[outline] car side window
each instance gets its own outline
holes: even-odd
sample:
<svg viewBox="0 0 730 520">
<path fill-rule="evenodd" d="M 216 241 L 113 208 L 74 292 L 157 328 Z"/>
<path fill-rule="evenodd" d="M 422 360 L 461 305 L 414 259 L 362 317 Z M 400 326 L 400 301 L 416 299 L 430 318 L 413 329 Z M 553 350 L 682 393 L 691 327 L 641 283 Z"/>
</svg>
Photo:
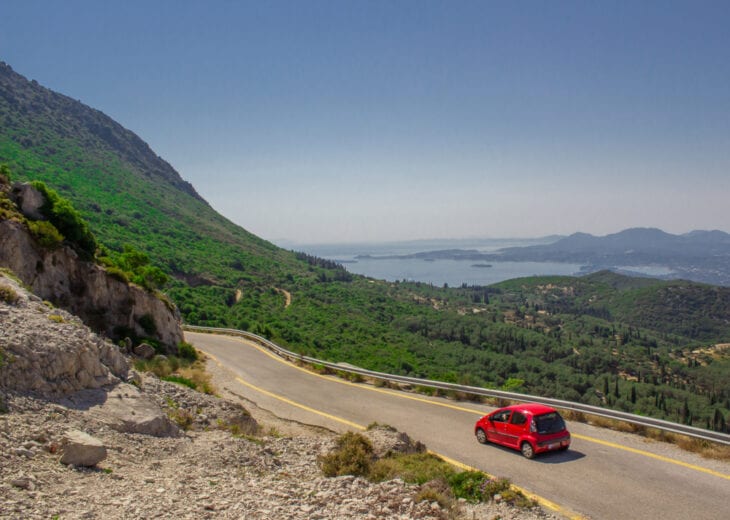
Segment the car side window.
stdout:
<svg viewBox="0 0 730 520">
<path fill-rule="evenodd" d="M 499 413 L 498 413 L 493 416 L 493 421 L 496 422 L 508 422 L 508 421 L 510 417 L 510 411 L 504 411 Z"/>
<path fill-rule="evenodd" d="M 511 424 L 518 425 L 524 425 L 527 421 L 527 417 L 523 414 L 519 412 L 512 413 Z"/>
</svg>

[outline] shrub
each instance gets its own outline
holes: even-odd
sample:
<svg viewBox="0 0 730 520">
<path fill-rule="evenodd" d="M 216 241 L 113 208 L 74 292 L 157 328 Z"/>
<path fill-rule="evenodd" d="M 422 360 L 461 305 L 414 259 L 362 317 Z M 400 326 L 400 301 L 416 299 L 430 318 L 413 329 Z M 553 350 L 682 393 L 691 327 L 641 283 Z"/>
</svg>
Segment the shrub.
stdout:
<svg viewBox="0 0 730 520">
<path fill-rule="evenodd" d="M 466 499 L 467 501 L 476 502 L 484 499 L 483 486 L 490 479 L 487 475 L 479 471 L 466 471 L 455 474 L 449 479 L 449 483 L 456 497 Z"/>
<path fill-rule="evenodd" d="M 453 475 L 455 470 L 447 463 L 435 455 L 427 453 L 417 453 L 415 454 L 403 454 L 382 458 L 373 464 L 369 476 L 370 480 L 377 482 L 399 478 L 409 483 L 423 484 L 436 479 L 445 479 Z"/>
<path fill-rule="evenodd" d="M 52 223 L 48 221 L 28 221 L 27 225 L 31 233 L 42 247 L 49 249 L 54 249 L 59 247 L 63 243 L 64 237 Z"/>
<path fill-rule="evenodd" d="M 194 422 L 194 418 L 193 414 L 189 410 L 181 408 L 174 408 L 168 411 L 168 415 L 172 421 L 174 421 L 179 427 L 185 431 L 189 430 Z"/>
<path fill-rule="evenodd" d="M 8 304 L 15 304 L 19 298 L 19 296 L 15 290 L 11 287 L 6 285 L 0 285 L 0 300 Z"/>
<path fill-rule="evenodd" d="M 449 509 L 453 504 L 453 493 L 448 483 L 445 479 L 440 478 L 428 482 L 421 486 L 421 487 L 415 498 L 417 502 L 427 501 L 428 503 L 436 502 L 444 509 Z"/>
<path fill-rule="evenodd" d="M 129 283 L 129 278 L 126 272 L 121 269 L 117 267 L 108 267 L 106 270 L 109 275 L 114 278 L 120 281 L 125 283 Z"/>
<path fill-rule="evenodd" d="M 373 459 L 373 448 L 371 442 L 361 434 L 352 432 L 348 432 L 337 439 L 335 449 L 330 453 L 319 458 L 319 464 L 325 476 L 331 477 L 344 475 L 367 476 L 370 471 Z"/>
<path fill-rule="evenodd" d="M 49 188 L 42 182 L 35 181 L 31 185 L 43 194 L 46 203 L 40 208 L 43 214 L 72 245 L 82 257 L 88 260 L 93 259 L 97 248 L 97 243 L 86 222 L 67 199 L 62 198 L 57 192 Z"/>
<path fill-rule="evenodd" d="M 181 358 L 191 361 L 198 361 L 199 357 L 198 351 L 190 343 L 184 342 L 180 342 L 178 345 L 178 353 Z"/>
</svg>

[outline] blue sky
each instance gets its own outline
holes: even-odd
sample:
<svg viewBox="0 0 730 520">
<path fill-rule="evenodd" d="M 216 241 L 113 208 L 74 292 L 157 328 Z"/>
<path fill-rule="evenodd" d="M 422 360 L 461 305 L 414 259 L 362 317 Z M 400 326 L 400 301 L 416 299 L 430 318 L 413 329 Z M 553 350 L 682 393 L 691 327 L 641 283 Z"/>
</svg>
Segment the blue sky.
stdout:
<svg viewBox="0 0 730 520">
<path fill-rule="evenodd" d="M 620 1 L 616 2 L 258 1 L 128 1 L 124 2 L 5 0 L 0 4 L 0 57 L 21 74 L 105 112 L 145 140 L 226 217 L 264 238 L 304 243 L 376 241 L 425 238 L 526 237 L 581 231 L 601 235 L 636 226 L 657 227 L 676 234 L 696 229 L 730 229 L 730 2 Z"/>
</svg>

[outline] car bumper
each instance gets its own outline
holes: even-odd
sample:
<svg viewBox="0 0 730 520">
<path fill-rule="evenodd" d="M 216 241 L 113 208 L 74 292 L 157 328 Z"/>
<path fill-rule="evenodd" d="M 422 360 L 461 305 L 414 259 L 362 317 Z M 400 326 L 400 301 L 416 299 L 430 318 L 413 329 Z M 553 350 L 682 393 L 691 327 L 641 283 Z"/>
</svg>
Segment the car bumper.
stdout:
<svg viewBox="0 0 730 520">
<path fill-rule="evenodd" d="M 557 438 L 544 440 L 537 443 L 537 452 L 550 451 L 560 449 L 564 449 L 569 447 L 571 440 L 569 436 L 565 436 L 563 437 L 559 437 Z"/>
</svg>

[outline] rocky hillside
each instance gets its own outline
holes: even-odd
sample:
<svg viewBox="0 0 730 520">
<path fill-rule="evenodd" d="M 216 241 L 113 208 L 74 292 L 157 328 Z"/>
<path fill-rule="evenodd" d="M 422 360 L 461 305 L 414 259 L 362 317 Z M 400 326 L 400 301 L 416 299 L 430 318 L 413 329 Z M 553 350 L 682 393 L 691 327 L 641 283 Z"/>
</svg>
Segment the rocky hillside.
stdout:
<svg viewBox="0 0 730 520">
<path fill-rule="evenodd" d="M 0 214 L 0 267 L 8 268 L 40 297 L 77 315 L 90 327 L 112 338 L 128 335 L 154 338 L 174 351 L 182 337 L 179 314 L 175 306 L 152 293 L 111 275 L 102 267 L 93 262 L 81 259 L 77 251 L 66 242 L 51 245 L 47 243 L 51 232 L 36 224 L 47 224 L 40 211 L 46 201 L 43 194 L 28 184 L 16 184 L 12 190 L 0 180 L 0 201 L 3 210 Z"/>
<path fill-rule="evenodd" d="M 214 375 L 223 397 L 214 397 L 129 369 L 130 359 L 116 346 L 98 337 L 75 316 L 49 306 L 11 277 L 0 275 L 0 453 L 0 519 L 49 519 L 207 518 L 370 519 L 425 519 L 558 518 L 537 508 L 522 511 L 503 503 L 472 505 L 461 502 L 448 512 L 435 502 L 419 500 L 420 487 L 397 480 L 374 484 L 356 476 L 326 478 L 318 467 L 318 458 L 331 451 L 336 439 L 332 432 L 279 419 L 249 403 L 246 411 L 228 388 L 235 377 L 219 368 Z M 413 442 L 383 427 L 367 433 L 381 453 L 409 449 Z"/>
</svg>

